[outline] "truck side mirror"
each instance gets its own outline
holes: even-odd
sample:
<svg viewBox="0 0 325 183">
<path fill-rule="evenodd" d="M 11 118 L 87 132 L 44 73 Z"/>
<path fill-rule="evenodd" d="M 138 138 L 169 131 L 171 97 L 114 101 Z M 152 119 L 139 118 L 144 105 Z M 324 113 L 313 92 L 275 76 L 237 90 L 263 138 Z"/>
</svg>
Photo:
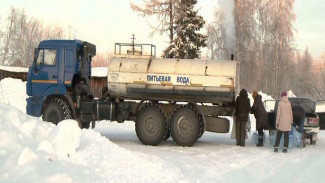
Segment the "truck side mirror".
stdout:
<svg viewBox="0 0 325 183">
<path fill-rule="evenodd" d="M 39 54 L 39 50 L 37 47 L 34 51 L 34 58 L 33 62 L 36 63 L 37 61 L 37 59 Z"/>
</svg>

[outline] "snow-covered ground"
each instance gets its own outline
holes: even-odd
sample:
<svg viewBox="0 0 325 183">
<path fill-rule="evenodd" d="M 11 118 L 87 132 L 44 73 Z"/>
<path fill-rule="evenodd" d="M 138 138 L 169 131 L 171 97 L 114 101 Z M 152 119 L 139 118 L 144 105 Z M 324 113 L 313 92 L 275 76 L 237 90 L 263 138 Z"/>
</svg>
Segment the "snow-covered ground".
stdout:
<svg viewBox="0 0 325 183">
<path fill-rule="evenodd" d="M 322 130 L 319 135 L 319 140 L 315 146 L 307 144 L 306 148 L 297 148 L 289 149 L 289 153 L 274 153 L 267 138 L 265 147 L 259 148 L 252 144 L 252 135 L 250 134 L 244 147 L 235 146 L 235 141 L 230 138 L 230 134 L 218 134 L 206 132 L 193 147 L 182 147 L 175 145 L 171 138 L 157 146 L 145 146 L 136 138 L 134 122 L 126 122 L 122 124 L 106 121 L 99 122 L 94 130 L 88 129 L 79 130 L 75 120 L 67 120 L 56 126 L 50 123 L 44 122 L 39 118 L 32 117 L 25 114 L 25 83 L 19 80 L 6 78 L 0 81 L 0 182 L 10 182 L 25 183 L 34 182 L 53 183 L 62 182 L 66 183 L 79 182 L 171 182 L 192 182 L 196 183 L 205 182 L 324 182 L 325 178 L 323 171 L 325 164 L 325 134 Z M 253 130 L 254 131 L 255 118 L 251 115 Z M 272 99 L 268 95 L 262 94 L 264 99 Z"/>
</svg>

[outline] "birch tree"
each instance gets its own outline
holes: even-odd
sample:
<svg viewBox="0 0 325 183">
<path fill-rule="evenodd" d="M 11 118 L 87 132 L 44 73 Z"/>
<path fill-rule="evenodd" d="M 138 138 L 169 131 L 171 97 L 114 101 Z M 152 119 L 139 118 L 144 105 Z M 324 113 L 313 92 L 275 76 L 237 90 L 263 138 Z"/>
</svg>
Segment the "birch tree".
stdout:
<svg viewBox="0 0 325 183">
<path fill-rule="evenodd" d="M 147 17 L 156 17 L 158 21 L 153 25 L 151 25 L 152 29 L 151 35 L 152 35 L 157 32 L 161 34 L 168 32 L 169 40 L 170 44 L 174 38 L 174 20 L 176 15 L 175 12 L 175 4 L 181 0 L 143 0 L 143 5 L 139 5 L 132 3 L 130 4 L 133 11 L 138 12 L 140 16 Z"/>
<path fill-rule="evenodd" d="M 14 31 L 14 26 L 15 22 L 14 22 L 17 18 L 17 14 L 16 9 L 12 8 L 11 9 L 10 14 L 7 19 L 8 22 L 4 33 L 3 40 L 1 42 L 3 45 L 3 49 L 1 53 L 1 65 L 7 64 L 5 63 L 8 58 L 8 56 L 10 48 L 10 42 L 12 38 Z"/>
<path fill-rule="evenodd" d="M 27 67 L 31 63 L 34 54 L 34 50 L 37 46 L 40 41 L 44 39 L 58 39 L 64 37 L 64 30 L 58 26 L 49 26 L 45 27 L 39 20 L 33 18 L 29 18 L 23 9 L 19 9 L 12 7 L 7 19 L 6 26 L 0 44 L 0 65 L 9 65 Z"/>
<path fill-rule="evenodd" d="M 230 6 L 230 8 L 226 6 L 221 6 L 224 5 L 220 3 L 214 15 L 214 22 L 210 23 L 207 27 L 207 33 L 208 37 L 207 41 L 208 55 L 209 59 L 215 60 L 216 59 L 223 60 L 230 59 L 232 54 L 236 53 L 235 52 L 235 41 L 236 39 L 234 29 L 234 23 L 232 7 L 234 6 Z M 229 2 L 228 0 L 218 1 L 219 2 Z M 230 1 L 230 3 L 234 3 L 232 2 Z"/>
</svg>

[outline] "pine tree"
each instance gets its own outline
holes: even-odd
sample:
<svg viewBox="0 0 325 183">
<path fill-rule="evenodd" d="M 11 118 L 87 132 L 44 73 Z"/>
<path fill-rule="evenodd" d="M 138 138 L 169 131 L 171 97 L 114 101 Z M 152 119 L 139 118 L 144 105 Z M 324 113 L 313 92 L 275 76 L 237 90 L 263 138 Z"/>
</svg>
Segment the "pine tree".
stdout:
<svg viewBox="0 0 325 183">
<path fill-rule="evenodd" d="M 166 50 L 164 50 L 163 57 L 168 58 L 175 58 L 190 59 L 199 58 L 200 54 L 200 47 L 204 47 L 208 45 L 206 45 L 207 36 L 201 34 L 197 32 L 202 28 L 205 23 L 202 17 L 198 15 L 198 11 L 194 11 L 194 6 L 197 2 L 197 0 L 181 0 L 181 2 L 177 4 L 176 8 L 177 10 L 177 15 L 175 18 L 175 22 L 176 26 L 174 27 L 176 34 L 176 38 L 174 38 L 172 42 Z"/>
</svg>

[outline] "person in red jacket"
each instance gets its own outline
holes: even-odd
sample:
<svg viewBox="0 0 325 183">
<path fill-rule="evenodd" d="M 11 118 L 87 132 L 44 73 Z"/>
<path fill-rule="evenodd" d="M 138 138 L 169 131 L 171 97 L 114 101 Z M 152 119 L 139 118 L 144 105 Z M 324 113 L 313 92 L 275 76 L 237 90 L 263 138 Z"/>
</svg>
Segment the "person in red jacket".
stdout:
<svg viewBox="0 0 325 183">
<path fill-rule="evenodd" d="M 281 99 L 278 105 L 276 117 L 276 128 L 278 129 L 276 137 L 275 147 L 274 152 L 278 152 L 279 145 L 282 134 L 284 134 L 284 145 L 283 152 L 286 153 L 287 153 L 288 146 L 289 140 L 289 131 L 291 131 L 291 127 L 293 122 L 293 117 L 291 105 L 290 101 L 288 99 L 287 94 L 285 91 L 281 93 Z"/>
</svg>

